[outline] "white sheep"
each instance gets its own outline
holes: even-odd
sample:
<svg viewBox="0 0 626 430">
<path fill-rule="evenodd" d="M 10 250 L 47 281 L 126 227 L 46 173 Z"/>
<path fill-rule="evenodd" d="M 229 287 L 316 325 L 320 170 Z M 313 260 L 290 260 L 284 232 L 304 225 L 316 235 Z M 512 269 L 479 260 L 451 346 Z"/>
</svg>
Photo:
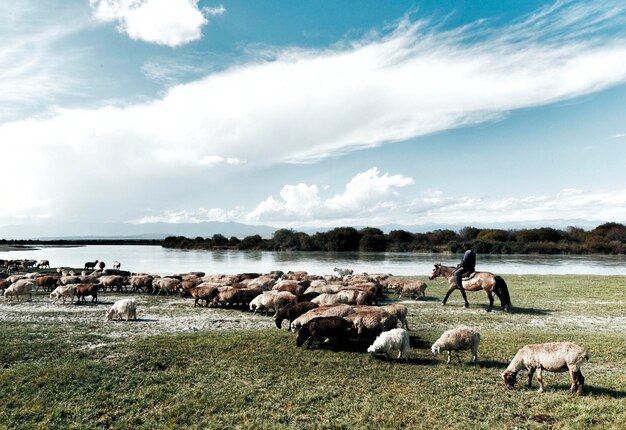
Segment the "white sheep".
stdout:
<svg viewBox="0 0 626 430">
<path fill-rule="evenodd" d="M 116 301 L 112 306 L 106 313 L 106 319 L 109 320 L 115 319 L 118 320 L 123 318 L 127 321 L 130 319 L 136 320 L 136 302 L 134 298 L 124 299 Z"/>
<path fill-rule="evenodd" d="M 584 378 L 580 370 L 584 361 L 588 361 L 590 357 L 589 353 L 581 347 L 570 342 L 548 342 L 550 343 L 526 345 L 519 350 L 505 371 L 502 376 L 505 385 L 508 389 L 512 389 L 516 381 L 516 377 L 518 372 L 523 369 L 528 369 L 528 382 L 527 386 L 530 388 L 535 370 L 537 370 L 537 378 L 539 385 L 539 392 L 544 392 L 544 387 L 542 377 L 543 370 L 554 372 L 562 372 L 569 371 L 572 384 L 570 388 L 570 392 L 576 392 L 580 395 L 583 395 L 584 382 Z"/>
<path fill-rule="evenodd" d="M 333 271 L 337 272 L 338 276 L 343 277 L 349 276 L 353 274 L 355 272 L 351 269 L 344 269 L 335 267 L 333 270 Z"/>
<path fill-rule="evenodd" d="M 114 261 L 113 265 L 113 269 L 118 270 L 120 269 L 121 265 L 122 264 L 118 261 Z"/>
<path fill-rule="evenodd" d="M 49 296 L 53 304 L 57 302 L 58 299 L 62 298 L 64 303 L 66 302 L 66 298 L 71 297 L 71 302 L 72 304 L 76 293 L 76 284 L 69 284 L 67 285 L 61 285 L 56 287 L 54 291 L 51 292 Z"/>
<path fill-rule="evenodd" d="M 382 333 L 377 337 L 373 343 L 367 350 L 370 354 L 380 353 L 384 352 L 388 356 L 392 351 L 397 350 L 399 351 L 397 358 L 403 358 L 408 361 L 410 350 L 410 338 L 409 333 L 407 330 L 400 328 L 396 328 Z"/>
<path fill-rule="evenodd" d="M 35 287 L 34 283 L 32 281 L 25 279 L 21 279 L 11 285 L 4 290 L 4 296 L 7 298 L 14 295 L 19 302 L 19 295 L 28 295 L 28 301 L 32 301 L 32 292 Z"/>
<path fill-rule="evenodd" d="M 271 291 L 267 291 L 257 296 L 250 302 L 249 307 L 254 313 L 264 310 L 267 316 L 269 309 L 273 309 L 275 315 L 284 307 L 289 304 L 296 302 L 296 296 L 288 292 L 272 290 Z"/>
<path fill-rule="evenodd" d="M 437 341 L 432 345 L 431 350 L 434 357 L 442 351 L 448 351 L 447 365 L 451 363 L 451 351 L 454 351 L 460 363 L 460 359 L 458 351 L 470 349 L 472 354 L 471 359 L 475 364 L 477 361 L 477 355 L 480 342 L 480 333 L 466 326 L 460 326 L 443 333 Z"/>
</svg>

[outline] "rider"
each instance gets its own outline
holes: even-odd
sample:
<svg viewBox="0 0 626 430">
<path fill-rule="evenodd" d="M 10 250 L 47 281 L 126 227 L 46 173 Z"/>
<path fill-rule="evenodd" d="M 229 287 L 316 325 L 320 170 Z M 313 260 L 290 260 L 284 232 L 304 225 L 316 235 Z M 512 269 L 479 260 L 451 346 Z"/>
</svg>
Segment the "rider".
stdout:
<svg viewBox="0 0 626 430">
<path fill-rule="evenodd" d="M 456 284 L 456 288 L 460 290 L 462 295 L 465 302 L 465 307 L 468 307 L 468 304 L 465 291 L 462 286 L 462 279 L 464 276 L 468 276 L 475 271 L 476 258 L 476 254 L 471 248 L 471 244 L 466 241 L 463 245 L 464 255 L 461 263 L 457 265 L 454 274 L 454 279 Z"/>
</svg>

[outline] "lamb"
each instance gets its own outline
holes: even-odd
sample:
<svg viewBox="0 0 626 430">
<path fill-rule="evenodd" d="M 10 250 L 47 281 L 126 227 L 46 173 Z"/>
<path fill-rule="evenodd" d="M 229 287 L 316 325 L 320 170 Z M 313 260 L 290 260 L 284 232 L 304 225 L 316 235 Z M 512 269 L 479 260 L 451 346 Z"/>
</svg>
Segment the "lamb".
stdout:
<svg viewBox="0 0 626 430">
<path fill-rule="evenodd" d="M 75 294 L 77 298 L 77 304 L 81 302 L 86 302 L 85 296 L 92 296 L 92 303 L 97 301 L 97 295 L 99 284 L 91 284 L 80 284 L 75 286 Z"/>
<path fill-rule="evenodd" d="M 106 320 L 113 320 L 111 319 L 119 320 L 123 318 L 127 321 L 130 319 L 136 320 L 136 302 L 134 298 L 124 299 L 116 301 L 110 309 L 106 313 Z"/>
<path fill-rule="evenodd" d="M 397 292 L 400 298 L 403 294 L 408 295 L 415 299 L 419 297 L 425 297 L 425 292 L 427 285 L 422 281 L 417 280 L 413 281 L 396 281 L 390 284 L 389 288 Z"/>
<path fill-rule="evenodd" d="M 537 370 L 537 379 L 539 386 L 538 392 L 544 392 L 544 387 L 542 377 L 543 370 L 554 372 L 562 372 L 569 371 L 572 384 L 571 383 L 570 391 L 582 396 L 584 388 L 584 379 L 581 370 L 584 360 L 588 361 L 591 355 L 583 348 L 571 342 L 550 342 L 548 343 L 527 345 L 519 350 L 505 371 L 502 376 L 505 385 L 507 389 L 513 389 L 516 382 L 516 377 L 518 372 L 523 369 L 528 369 L 528 381 L 527 385 L 530 389 L 535 370 Z"/>
<path fill-rule="evenodd" d="M 457 358 L 460 362 L 459 350 L 471 350 L 472 354 L 471 358 L 474 363 L 477 363 L 477 355 L 480 342 L 480 333 L 466 326 L 459 326 L 455 328 L 444 332 L 436 342 L 432 345 L 431 350 L 434 357 L 442 351 L 448 351 L 447 365 L 451 363 L 451 351 L 455 351 Z"/>
<path fill-rule="evenodd" d="M 11 296 L 15 296 L 19 302 L 19 295 L 28 295 L 28 301 L 32 301 L 32 291 L 35 287 L 34 283 L 30 280 L 22 279 L 14 283 L 5 289 L 4 295 L 7 300 Z"/>
<path fill-rule="evenodd" d="M 354 328 L 352 324 L 343 317 L 321 317 L 315 318 L 303 325 L 298 332 L 296 340 L 296 346 L 302 346 L 308 339 L 307 349 L 309 349 L 314 339 L 316 339 L 323 344 L 327 341 L 333 342 L 337 342 L 341 345 L 347 342 L 354 333 Z"/>
<path fill-rule="evenodd" d="M 410 338 L 409 333 L 407 330 L 400 328 L 396 328 L 391 330 L 383 332 L 376 338 L 374 342 L 367 350 L 369 353 L 374 354 L 383 352 L 388 356 L 393 350 L 399 350 L 398 359 L 403 358 L 408 362 L 410 350 Z"/>
<path fill-rule="evenodd" d="M 55 290 L 50 293 L 49 297 L 53 304 L 57 302 L 62 297 L 64 304 L 68 297 L 71 298 L 71 303 L 73 303 L 74 297 L 76 292 L 76 288 L 78 284 L 69 284 L 67 285 L 60 285 L 55 288 Z"/>
<path fill-rule="evenodd" d="M 318 304 L 310 302 L 300 302 L 293 304 L 291 304 L 285 307 L 275 315 L 275 320 L 276 326 L 280 329 L 282 325 L 282 321 L 285 319 L 289 319 L 289 325 L 291 325 L 292 321 L 310 310 L 318 307 Z"/>
</svg>

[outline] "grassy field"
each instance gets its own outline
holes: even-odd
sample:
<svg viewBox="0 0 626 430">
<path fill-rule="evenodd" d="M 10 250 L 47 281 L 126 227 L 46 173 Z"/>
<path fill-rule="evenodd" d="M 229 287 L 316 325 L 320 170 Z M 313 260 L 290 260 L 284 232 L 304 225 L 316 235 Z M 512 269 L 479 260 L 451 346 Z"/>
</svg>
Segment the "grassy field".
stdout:
<svg viewBox="0 0 626 430">
<path fill-rule="evenodd" d="M 426 300 L 408 302 L 413 350 L 409 363 L 371 357 L 359 344 L 347 351 L 296 348 L 294 334 L 271 327 L 271 319 L 231 310 L 225 311 L 191 307 L 191 302 L 176 298 L 146 298 L 140 303 L 139 322 L 105 323 L 102 319 L 106 306 L 58 306 L 55 311 L 39 307 L 44 295 L 27 304 L 4 304 L 0 316 L 0 429 L 208 429 L 327 429 L 414 429 L 425 428 L 460 429 L 623 429 L 626 422 L 626 277 L 559 276 L 504 276 L 510 288 L 514 313 L 484 312 L 487 302 L 484 292 L 468 293 L 471 308 L 463 309 L 460 294 L 454 292 L 445 308 L 439 304 L 446 288 L 429 280 Z M 523 344 L 567 340 L 577 343 L 591 352 L 591 361 L 582 368 L 587 382 L 585 397 L 570 395 L 568 374 L 546 374 L 546 393 L 522 387 L 527 373 L 522 372 L 515 390 L 505 391 L 499 375 Z M 461 323 L 478 328 L 482 336 L 478 365 L 468 364 L 469 353 L 462 354 L 465 363 L 445 365 L 445 356 L 431 357 L 430 346 L 443 331 Z M 150 326 L 191 315 L 228 329 L 211 329 L 211 324 L 172 332 L 151 330 Z M 234 321 L 248 320 L 259 323 L 236 328 Z M 97 312 L 98 320 L 82 317 L 82 313 Z"/>
</svg>

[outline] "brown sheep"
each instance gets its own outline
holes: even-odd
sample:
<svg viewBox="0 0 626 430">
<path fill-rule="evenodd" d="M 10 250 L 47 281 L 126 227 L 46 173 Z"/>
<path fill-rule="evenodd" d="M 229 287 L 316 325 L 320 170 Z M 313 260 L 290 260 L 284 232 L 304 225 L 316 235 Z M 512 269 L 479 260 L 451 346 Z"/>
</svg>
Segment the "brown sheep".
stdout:
<svg viewBox="0 0 626 430">
<path fill-rule="evenodd" d="M 218 293 L 218 288 L 214 286 L 196 286 L 188 289 L 184 289 L 180 292 L 181 297 L 190 297 L 194 298 L 194 308 L 198 305 L 198 300 L 203 300 L 206 302 L 205 306 L 208 307 L 209 303 Z"/>
<path fill-rule="evenodd" d="M 75 284 L 75 295 L 77 298 L 77 303 L 78 305 L 81 301 L 86 303 L 85 296 L 92 296 L 92 303 L 97 301 L 97 295 L 99 284 Z"/>
<path fill-rule="evenodd" d="M 296 346 L 302 346 L 308 339 L 307 349 L 309 349 L 314 339 L 318 340 L 323 346 L 327 340 L 333 343 L 335 347 L 345 345 L 354 334 L 355 330 L 353 325 L 348 321 L 341 317 L 319 317 L 311 320 L 300 328 L 296 340 Z"/>
<path fill-rule="evenodd" d="M 291 322 L 297 318 L 310 310 L 318 307 L 317 303 L 307 302 L 298 302 L 300 303 L 291 304 L 285 307 L 275 315 L 275 320 L 276 326 L 280 329 L 282 325 L 282 321 L 285 319 L 289 319 L 289 325 L 291 325 Z"/>
</svg>

